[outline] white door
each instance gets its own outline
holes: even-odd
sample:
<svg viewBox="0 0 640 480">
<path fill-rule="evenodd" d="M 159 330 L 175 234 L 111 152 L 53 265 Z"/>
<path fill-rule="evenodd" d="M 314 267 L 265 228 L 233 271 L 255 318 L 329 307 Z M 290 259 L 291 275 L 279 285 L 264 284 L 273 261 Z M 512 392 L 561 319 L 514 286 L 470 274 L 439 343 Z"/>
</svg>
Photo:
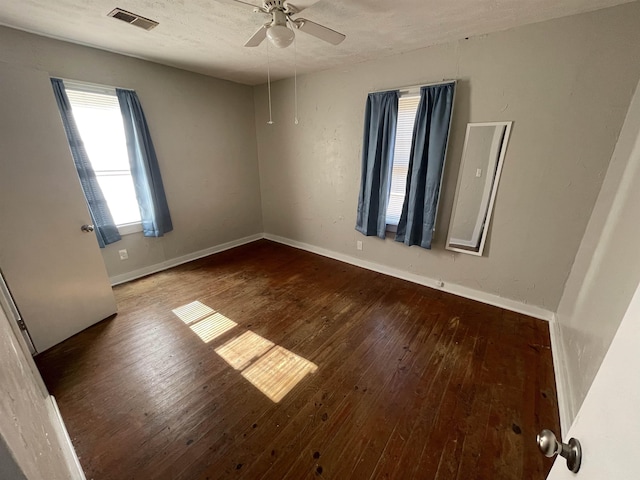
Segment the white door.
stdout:
<svg viewBox="0 0 640 480">
<path fill-rule="evenodd" d="M 114 297 L 94 233 L 82 233 L 80 226 L 91 223 L 85 199 L 79 183 L 51 86 L 48 73 L 0 63 L 0 210 L 0 267 L 36 347 L 39 353 L 114 313 L 116 309 Z"/>
<path fill-rule="evenodd" d="M 574 437 L 581 442 L 583 457 L 580 471 L 575 475 L 569 471 L 563 458 L 557 458 L 548 477 L 552 480 L 640 480 L 640 463 L 637 458 L 640 453 L 640 285 L 632 300 L 610 347 L 579 412 L 572 426 L 564 440 Z"/>
</svg>

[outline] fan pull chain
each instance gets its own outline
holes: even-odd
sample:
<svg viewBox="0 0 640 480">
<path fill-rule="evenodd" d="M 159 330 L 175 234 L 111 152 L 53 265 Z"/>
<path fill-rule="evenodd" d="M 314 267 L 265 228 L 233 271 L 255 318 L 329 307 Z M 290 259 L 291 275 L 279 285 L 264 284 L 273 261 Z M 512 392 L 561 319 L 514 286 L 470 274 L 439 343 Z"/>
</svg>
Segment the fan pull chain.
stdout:
<svg viewBox="0 0 640 480">
<path fill-rule="evenodd" d="M 298 109 L 297 86 L 297 44 L 296 40 L 297 34 L 294 38 L 294 111 L 295 109 L 294 117 L 294 121 L 295 125 L 299 125 L 298 116 Z"/>
<path fill-rule="evenodd" d="M 271 125 L 274 123 L 272 119 L 272 106 L 271 93 L 270 70 L 269 45 L 269 41 L 266 41 L 267 56 L 268 76 L 268 91 L 269 113 L 269 120 L 267 124 Z"/>
</svg>

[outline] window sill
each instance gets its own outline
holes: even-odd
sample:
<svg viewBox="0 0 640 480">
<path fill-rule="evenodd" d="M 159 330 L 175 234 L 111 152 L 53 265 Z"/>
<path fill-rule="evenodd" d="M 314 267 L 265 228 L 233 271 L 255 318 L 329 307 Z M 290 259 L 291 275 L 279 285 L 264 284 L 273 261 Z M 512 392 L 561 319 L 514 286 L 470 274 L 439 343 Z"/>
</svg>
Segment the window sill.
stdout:
<svg viewBox="0 0 640 480">
<path fill-rule="evenodd" d="M 122 235 L 128 235 L 140 232 L 142 232 L 142 227 L 141 222 L 137 222 L 135 223 L 131 223 L 127 224 L 117 225 L 118 230 L 121 236 Z"/>
<path fill-rule="evenodd" d="M 397 225 L 395 224 L 386 224 L 386 232 L 389 233 L 394 233 L 394 235 L 397 231 Z"/>
</svg>

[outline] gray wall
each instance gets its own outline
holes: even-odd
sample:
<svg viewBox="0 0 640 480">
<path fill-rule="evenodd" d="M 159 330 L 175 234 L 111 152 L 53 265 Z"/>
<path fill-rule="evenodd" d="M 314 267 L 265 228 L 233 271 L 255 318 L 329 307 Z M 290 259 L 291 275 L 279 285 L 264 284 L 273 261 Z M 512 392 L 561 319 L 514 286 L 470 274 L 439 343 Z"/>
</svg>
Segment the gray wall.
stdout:
<svg viewBox="0 0 640 480">
<path fill-rule="evenodd" d="M 640 281 L 640 257 L 637 253 L 640 235 L 640 223 L 638 216 L 640 201 L 640 107 L 640 84 L 638 84 L 601 190 L 583 238 L 558 308 L 557 319 L 560 331 L 560 351 L 567 395 L 568 422 L 573 420 L 589 389 Z"/>
<path fill-rule="evenodd" d="M 175 229 L 163 239 L 147 239 L 136 233 L 107 248 L 103 253 L 111 277 L 257 233 L 266 232 L 421 275 L 442 280 L 558 312 L 567 369 L 576 382 L 570 385 L 572 410 L 576 412 L 624 312 L 630 289 L 640 276 L 640 270 L 617 245 L 635 240 L 639 232 L 629 226 L 634 199 L 628 178 L 637 183 L 640 175 L 629 160 L 635 144 L 627 133 L 622 136 L 597 205 L 598 194 L 640 73 L 639 2 L 627 5 L 532 25 L 298 78 L 299 126 L 293 124 L 293 80 L 280 81 L 273 85 L 274 126 L 268 126 L 266 86 L 251 88 L 139 60 L 0 27 L 0 62 L 42 70 L 52 75 L 136 89 L 142 100 L 158 152 Z M 459 80 L 451 139 L 433 251 L 359 235 L 354 229 L 359 180 L 363 112 L 367 91 L 455 78 Z M 444 251 L 444 245 L 467 122 L 514 120 L 484 258 Z M 127 247 L 131 259 L 120 262 L 116 250 Z M 355 251 L 355 240 L 364 240 L 364 251 Z M 598 311 L 591 298 L 603 300 Z M 606 310 L 612 320 L 601 321 Z"/>
<path fill-rule="evenodd" d="M 420 275 L 435 278 L 555 311 L 606 171 L 620 129 L 640 73 L 639 2 L 550 21 L 305 76 L 298 79 L 299 126 L 293 125 L 293 80 L 280 81 L 273 85 L 274 125 L 268 126 L 266 86 L 255 87 L 255 101 L 264 227 L 266 232 Z M 354 229 L 359 182 L 362 130 L 366 93 L 372 90 L 459 78 L 450 145 L 433 251 L 359 235 Z M 514 120 L 484 257 L 475 257 L 443 250 L 467 122 Z M 356 251 L 356 240 L 364 240 L 364 251 Z"/>
<path fill-rule="evenodd" d="M 35 368 L 31 359 L 26 358 L 20 344 L 11 327 L 4 311 L 0 307 L 0 413 L 0 463 L 0 478 L 10 480 L 26 478 L 31 480 L 66 479 L 71 478 L 72 474 L 66 462 L 61 444 L 47 404 L 49 400 L 44 394 L 33 372 Z"/>
<path fill-rule="evenodd" d="M 145 239 L 141 233 L 131 235 L 105 249 L 103 255 L 110 276 L 118 275 L 254 234 L 262 232 L 259 180 L 255 136 L 252 88 L 136 59 L 0 27 L 0 62 L 42 70 L 54 76 L 135 89 L 139 96 L 147 117 L 159 160 L 175 231 L 160 239 Z M 121 262 L 117 251 L 122 248 L 128 248 L 129 259 Z"/>
</svg>

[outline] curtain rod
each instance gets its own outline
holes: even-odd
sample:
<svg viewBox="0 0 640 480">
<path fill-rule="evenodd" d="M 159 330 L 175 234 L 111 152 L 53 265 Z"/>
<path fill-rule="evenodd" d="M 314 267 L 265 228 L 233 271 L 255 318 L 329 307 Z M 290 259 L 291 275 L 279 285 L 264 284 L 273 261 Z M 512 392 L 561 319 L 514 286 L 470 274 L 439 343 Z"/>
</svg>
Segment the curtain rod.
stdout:
<svg viewBox="0 0 640 480">
<path fill-rule="evenodd" d="M 397 90 L 401 92 L 403 91 L 407 91 L 424 87 L 440 85 L 448 84 L 452 83 L 457 84 L 457 79 L 451 80 L 441 80 L 443 81 L 429 83 L 406 86 L 376 90 L 368 93 L 379 93 L 389 91 Z"/>
<path fill-rule="evenodd" d="M 73 84 L 83 84 L 88 86 L 92 86 L 101 88 L 112 89 L 118 89 L 122 90 L 135 91 L 134 89 L 115 86 L 111 85 L 101 84 L 93 82 L 84 81 L 84 80 L 73 79 L 56 76 L 52 76 L 52 78 L 60 78 L 63 82 L 67 82 Z"/>
</svg>

